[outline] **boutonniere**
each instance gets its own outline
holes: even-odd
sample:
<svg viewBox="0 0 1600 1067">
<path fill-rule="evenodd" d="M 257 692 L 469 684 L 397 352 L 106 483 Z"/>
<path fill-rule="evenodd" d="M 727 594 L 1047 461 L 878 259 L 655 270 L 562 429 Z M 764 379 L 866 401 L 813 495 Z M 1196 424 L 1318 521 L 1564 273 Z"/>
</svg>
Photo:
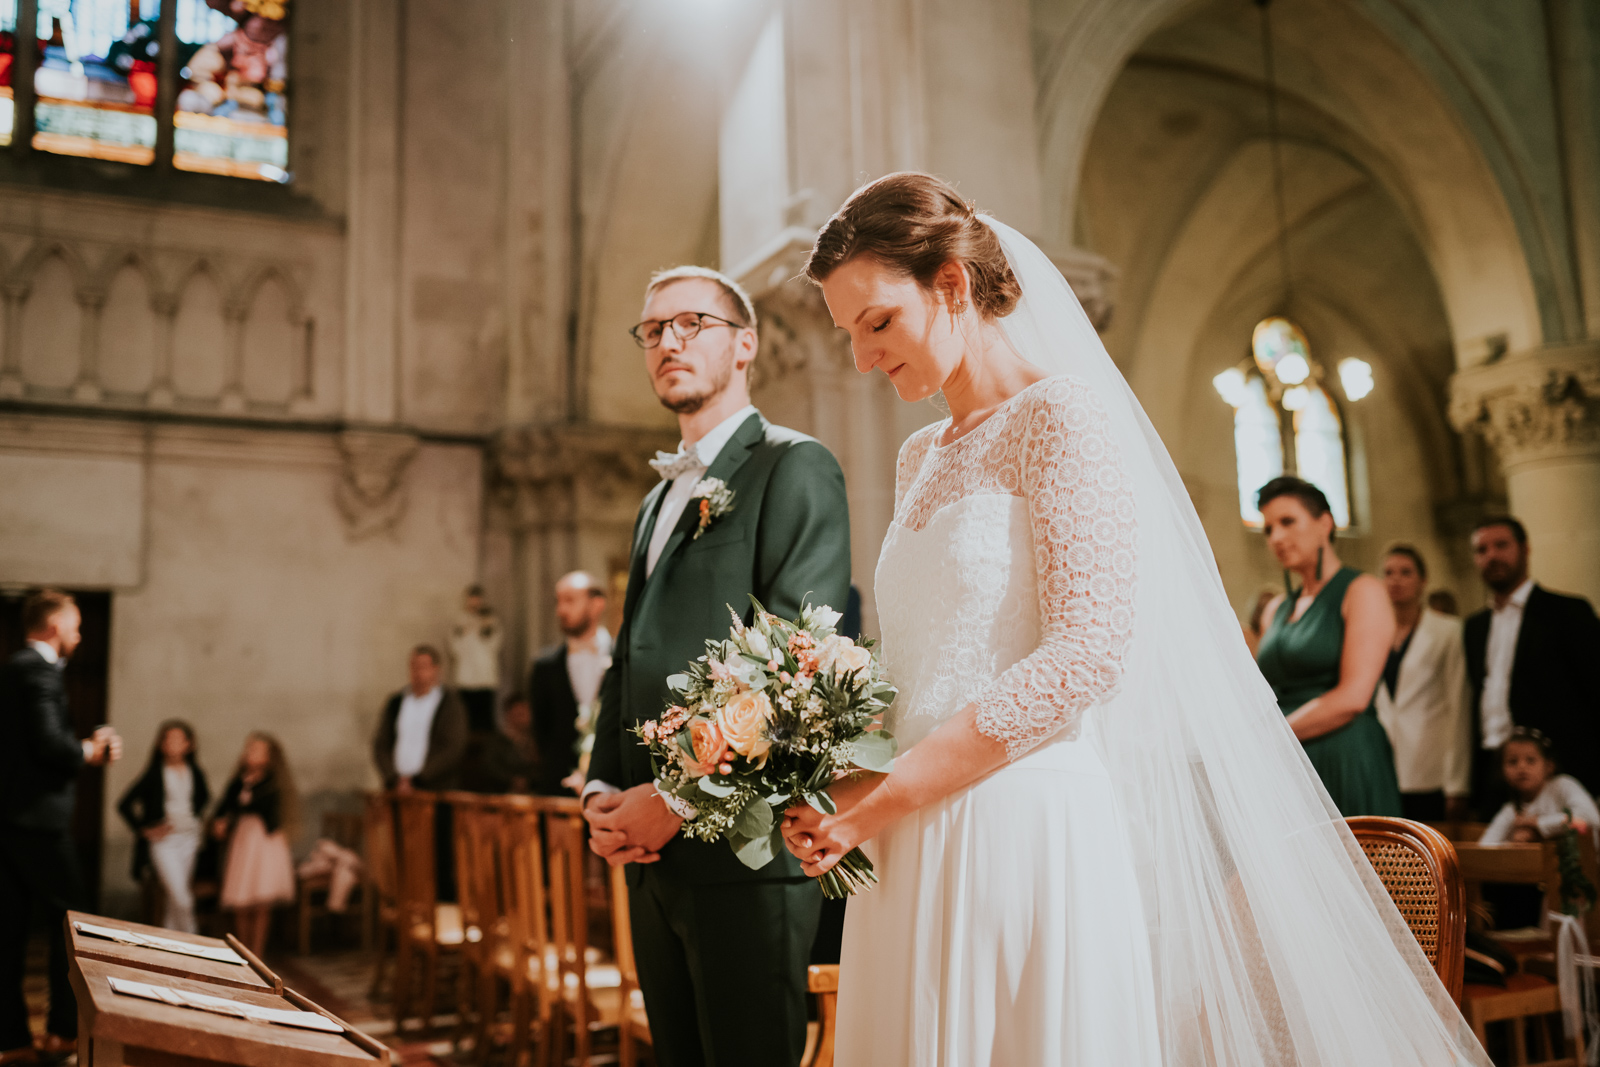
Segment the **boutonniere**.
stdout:
<svg viewBox="0 0 1600 1067">
<path fill-rule="evenodd" d="M 696 540 L 709 528 L 713 521 L 732 512 L 735 493 L 722 480 L 715 478 L 704 478 L 696 484 L 690 499 L 698 501 L 698 524 L 692 539 Z"/>
</svg>

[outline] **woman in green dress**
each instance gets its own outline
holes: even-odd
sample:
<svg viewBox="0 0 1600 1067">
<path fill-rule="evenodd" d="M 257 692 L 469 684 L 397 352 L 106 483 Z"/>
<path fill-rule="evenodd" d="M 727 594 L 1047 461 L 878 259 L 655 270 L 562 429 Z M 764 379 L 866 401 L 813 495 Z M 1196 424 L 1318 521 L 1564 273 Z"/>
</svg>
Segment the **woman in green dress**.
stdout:
<svg viewBox="0 0 1600 1067">
<path fill-rule="evenodd" d="M 1261 488 L 1258 498 L 1269 546 L 1286 571 L 1298 577 L 1299 589 L 1275 598 L 1264 613 L 1271 621 L 1257 652 L 1257 661 L 1289 723 L 1342 815 L 1400 816 L 1402 812 L 1392 748 L 1373 703 L 1395 630 L 1394 616 L 1382 582 L 1340 563 L 1333 546 L 1334 520 L 1324 494 L 1308 481 L 1287 476 L 1274 479 Z"/>
</svg>

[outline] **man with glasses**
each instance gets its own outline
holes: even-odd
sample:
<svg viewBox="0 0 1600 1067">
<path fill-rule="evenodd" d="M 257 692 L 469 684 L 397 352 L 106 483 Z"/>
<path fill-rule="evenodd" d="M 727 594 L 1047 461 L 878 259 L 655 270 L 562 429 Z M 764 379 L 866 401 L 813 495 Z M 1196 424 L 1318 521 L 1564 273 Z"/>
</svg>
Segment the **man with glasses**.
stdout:
<svg viewBox="0 0 1600 1067">
<path fill-rule="evenodd" d="M 683 818 L 655 788 L 649 756 L 631 730 L 672 703 L 665 679 L 704 653 L 706 640 L 727 638 L 730 605 L 751 620 L 750 595 L 778 616 L 795 618 L 805 603 L 845 608 L 850 582 L 849 534 L 844 479 L 837 461 L 823 445 L 801 434 L 768 423 L 750 403 L 749 371 L 758 349 L 755 308 L 736 282 L 704 268 L 680 267 L 655 275 L 646 291 L 643 320 L 631 330 L 659 401 L 677 414 L 683 442 L 678 452 L 652 461 L 663 482 L 645 498 L 637 518 L 623 620 L 600 692 L 600 709 L 583 802 L 593 849 L 614 865 L 627 864 L 634 948 L 657 1060 L 663 1067 L 696 1067 L 705 1063 L 795 1067 L 803 1053 L 806 1029 L 806 969 L 820 909 L 820 891 L 786 852 L 756 872 L 745 867 L 726 844 L 690 840 L 678 833 Z M 732 493 L 715 511 L 690 504 L 711 478 Z"/>
</svg>

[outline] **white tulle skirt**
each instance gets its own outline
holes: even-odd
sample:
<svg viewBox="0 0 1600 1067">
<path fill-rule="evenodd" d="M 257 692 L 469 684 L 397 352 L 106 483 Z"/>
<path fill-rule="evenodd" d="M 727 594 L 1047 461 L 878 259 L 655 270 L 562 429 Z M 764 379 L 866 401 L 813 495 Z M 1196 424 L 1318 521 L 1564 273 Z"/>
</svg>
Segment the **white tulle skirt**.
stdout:
<svg viewBox="0 0 1600 1067">
<path fill-rule="evenodd" d="M 976 784 L 908 817 L 865 846 L 881 877 L 879 886 L 848 901 L 840 976 L 837 1054 L 838 1067 L 1053 1067 L 1155 1067 L 1161 1063 L 1148 938 L 1131 856 L 1106 770 L 1087 730 L 1079 740 L 1051 742 Z"/>
</svg>

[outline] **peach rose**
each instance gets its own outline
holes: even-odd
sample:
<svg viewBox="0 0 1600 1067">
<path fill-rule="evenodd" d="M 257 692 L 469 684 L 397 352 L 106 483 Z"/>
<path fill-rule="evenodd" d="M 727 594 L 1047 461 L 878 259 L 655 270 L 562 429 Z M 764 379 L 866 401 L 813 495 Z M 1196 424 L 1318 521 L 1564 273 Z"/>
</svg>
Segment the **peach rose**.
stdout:
<svg viewBox="0 0 1600 1067">
<path fill-rule="evenodd" d="M 691 746 L 694 752 L 694 760 L 684 759 L 684 765 L 691 775 L 700 776 L 711 774 L 726 755 L 728 746 L 717 724 L 708 719 L 697 719 L 689 727 Z"/>
<path fill-rule="evenodd" d="M 835 671 L 841 674 L 862 670 L 870 665 L 872 655 L 868 649 L 853 644 L 848 647 L 840 649 L 835 660 Z"/>
<path fill-rule="evenodd" d="M 770 702 L 764 691 L 745 691 L 732 695 L 716 716 L 722 735 L 730 748 L 749 759 L 756 760 L 765 756 L 770 747 L 770 741 L 765 735 L 765 726 L 773 712 Z"/>
</svg>

